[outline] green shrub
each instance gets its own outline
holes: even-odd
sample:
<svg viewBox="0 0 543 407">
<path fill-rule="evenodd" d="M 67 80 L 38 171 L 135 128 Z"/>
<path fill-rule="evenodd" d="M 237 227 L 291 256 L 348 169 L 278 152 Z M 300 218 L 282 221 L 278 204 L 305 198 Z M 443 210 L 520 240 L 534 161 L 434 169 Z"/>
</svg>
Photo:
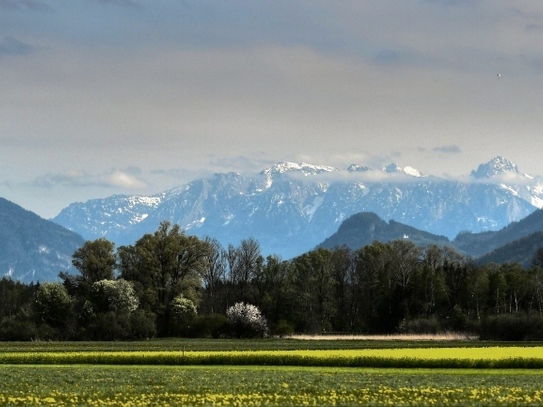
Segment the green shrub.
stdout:
<svg viewBox="0 0 543 407">
<path fill-rule="evenodd" d="M 227 336 L 228 330 L 228 321 L 226 316 L 218 314 L 211 314 L 213 315 L 201 316 L 197 317 L 193 323 L 190 333 L 192 337 L 211 338 L 218 338 Z"/>
<path fill-rule="evenodd" d="M 131 335 L 133 338 L 140 339 L 147 339 L 155 337 L 157 333 L 156 324 L 156 315 L 150 311 L 146 311 L 138 309 L 132 313 L 130 317 Z"/>
<path fill-rule="evenodd" d="M 44 341 L 51 341 L 67 339 L 63 331 L 50 325 L 46 323 L 43 323 L 37 326 L 34 339 Z"/>
<path fill-rule="evenodd" d="M 437 334 L 440 330 L 440 325 L 438 319 L 434 316 L 427 318 L 418 318 L 403 322 L 401 331 L 402 333 L 417 334 Z"/>
<path fill-rule="evenodd" d="M 5 317 L 0 324 L 0 340 L 5 341 L 30 341 L 36 337 L 36 327 L 34 323 L 26 319 L 22 318 L 18 315 L 14 315 L 9 317 Z"/>
<path fill-rule="evenodd" d="M 522 341 L 527 340 L 538 341 L 543 340 L 543 318 L 538 314 L 526 315 L 528 314 L 502 314 L 485 318 L 481 323 L 480 328 L 480 338 L 484 340 Z"/>
<path fill-rule="evenodd" d="M 272 334 L 275 335 L 279 336 L 281 338 L 285 336 L 291 335 L 294 333 L 294 329 L 292 325 L 287 321 L 283 319 L 282 319 L 278 321 L 278 323 L 273 326 L 272 327 Z"/>
<path fill-rule="evenodd" d="M 91 320 L 87 331 L 90 336 L 89 339 L 96 340 L 110 340 L 108 341 L 126 339 L 130 338 L 130 334 L 129 317 L 125 315 L 117 315 L 115 312 L 111 311 L 110 312 L 95 314 Z"/>
</svg>

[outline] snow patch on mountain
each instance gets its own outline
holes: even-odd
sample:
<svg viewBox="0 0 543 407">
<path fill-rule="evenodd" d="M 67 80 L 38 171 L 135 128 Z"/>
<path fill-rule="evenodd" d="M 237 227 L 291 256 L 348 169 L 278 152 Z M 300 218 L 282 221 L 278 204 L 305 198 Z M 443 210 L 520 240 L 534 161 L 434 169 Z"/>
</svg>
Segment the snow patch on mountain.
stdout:
<svg viewBox="0 0 543 407">
<path fill-rule="evenodd" d="M 225 226 L 229 224 L 232 220 L 233 218 L 234 220 L 235 215 L 230 213 L 231 214 L 229 214 L 225 216 L 225 220 L 223 224 L 223 226 Z"/>
<path fill-rule="evenodd" d="M 201 217 L 201 218 L 192 222 L 187 225 L 186 225 L 185 229 L 188 230 L 201 227 L 204 223 L 206 219 L 205 217 Z"/>
<path fill-rule="evenodd" d="M 407 166 L 403 168 L 403 172 L 407 174 L 408 175 L 415 177 L 423 177 L 423 174 L 418 170 L 410 166 Z"/>
<path fill-rule="evenodd" d="M 46 246 L 44 245 L 40 245 L 38 248 L 38 253 L 43 254 L 48 254 L 50 253 L 50 249 Z"/>
<path fill-rule="evenodd" d="M 510 191 L 513 195 L 517 196 L 519 195 L 517 191 L 514 188 L 504 184 L 500 184 L 501 187 L 506 190 Z"/>
<path fill-rule="evenodd" d="M 540 209 L 543 209 L 543 198 L 534 196 L 532 198 L 531 196 L 531 201 L 532 205 Z"/>
<path fill-rule="evenodd" d="M 324 197 L 318 196 L 313 199 L 312 203 L 304 208 L 304 212 L 310 221 L 313 217 L 318 208 L 321 206 L 324 201 Z"/>
</svg>

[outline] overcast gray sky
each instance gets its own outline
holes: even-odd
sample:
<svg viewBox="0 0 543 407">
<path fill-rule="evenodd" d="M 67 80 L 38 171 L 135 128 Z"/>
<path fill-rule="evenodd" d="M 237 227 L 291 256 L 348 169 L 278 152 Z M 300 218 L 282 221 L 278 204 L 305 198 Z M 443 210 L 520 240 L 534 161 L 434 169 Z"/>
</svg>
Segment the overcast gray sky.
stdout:
<svg viewBox="0 0 543 407">
<path fill-rule="evenodd" d="M 543 175 L 543 2 L 539 0 L 352 0 L 333 1 L 305 0 L 244 1 L 228 0 L 0 0 L 0 195 L 48 219 L 72 202 L 118 194 L 149 194 L 175 187 L 211 172 L 255 173 L 275 162 L 284 160 L 346 167 L 353 163 L 377 167 L 393 160 L 401 166 L 411 165 L 426 174 L 450 177 L 464 175 L 498 154 L 514 161 L 522 172 Z"/>
</svg>

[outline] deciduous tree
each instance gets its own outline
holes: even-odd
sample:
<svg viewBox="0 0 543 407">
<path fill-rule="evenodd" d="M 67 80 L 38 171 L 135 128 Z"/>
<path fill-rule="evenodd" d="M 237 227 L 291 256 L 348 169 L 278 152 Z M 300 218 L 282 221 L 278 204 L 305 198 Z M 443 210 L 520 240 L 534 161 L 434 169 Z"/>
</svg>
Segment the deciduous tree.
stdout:
<svg viewBox="0 0 543 407">
<path fill-rule="evenodd" d="M 134 246 L 123 247 L 119 248 L 119 267 L 122 277 L 128 280 L 134 280 L 140 283 L 139 291 L 144 293 L 154 312 L 158 315 L 159 333 L 166 336 L 169 331 L 169 324 L 172 299 L 185 290 L 194 293 L 183 283 L 201 284 L 200 277 L 210 251 L 209 244 L 194 236 L 188 236 L 180 229 L 179 225 L 173 225 L 165 220 L 159 226 L 156 232 L 152 234 L 147 234 L 137 241 Z M 149 299 L 151 293 L 145 293 L 150 287 L 155 294 L 156 303 Z"/>
<path fill-rule="evenodd" d="M 36 314 L 39 322 L 43 322 L 54 328 L 61 329 L 66 327 L 70 319 L 71 313 L 72 300 L 64 286 L 60 283 L 56 282 L 44 282 L 39 288 L 36 293 L 35 308 Z"/>
</svg>

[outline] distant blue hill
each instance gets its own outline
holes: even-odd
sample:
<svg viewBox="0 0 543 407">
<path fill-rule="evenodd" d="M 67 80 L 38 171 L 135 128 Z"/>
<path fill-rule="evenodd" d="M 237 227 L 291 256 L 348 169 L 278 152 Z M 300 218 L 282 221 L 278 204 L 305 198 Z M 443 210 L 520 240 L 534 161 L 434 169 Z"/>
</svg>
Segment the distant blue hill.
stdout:
<svg viewBox="0 0 543 407">
<path fill-rule="evenodd" d="M 3 198 L 0 198 L 0 277 L 7 277 L 25 282 L 52 281 L 57 279 L 59 271 L 71 269 L 71 255 L 86 242 L 81 236 L 51 221 L 46 220 L 31 212 Z"/>
<path fill-rule="evenodd" d="M 391 220 L 387 223 L 374 213 L 365 212 L 356 214 L 343 221 L 338 231 L 322 242 L 318 247 L 332 249 L 339 246 L 345 245 L 352 249 L 356 249 L 371 244 L 375 241 L 386 242 L 397 240 L 407 240 L 412 242 L 418 246 L 424 247 L 431 244 L 443 245 L 451 243 L 447 237 L 429 233 L 401 223 Z"/>
</svg>

